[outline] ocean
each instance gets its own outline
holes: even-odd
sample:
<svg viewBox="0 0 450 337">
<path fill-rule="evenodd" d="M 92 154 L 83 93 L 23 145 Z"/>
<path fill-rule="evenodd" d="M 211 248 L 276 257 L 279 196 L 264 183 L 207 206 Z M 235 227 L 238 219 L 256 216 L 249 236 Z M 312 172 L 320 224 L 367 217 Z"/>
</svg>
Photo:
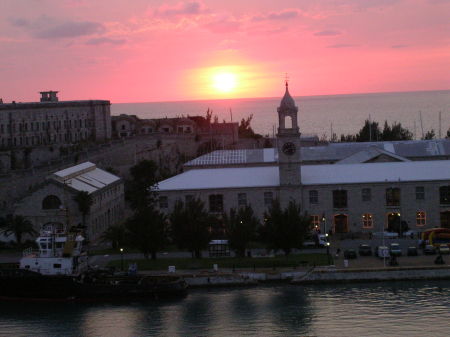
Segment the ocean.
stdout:
<svg viewBox="0 0 450 337">
<path fill-rule="evenodd" d="M 272 337 L 305 336 L 347 337 L 352 336 L 430 336 L 437 337 L 449 335 L 450 288 L 447 280 L 437 281 L 385 282 L 349 284 L 296 286 L 287 284 L 265 285 L 254 287 L 234 288 L 192 289 L 186 298 L 172 301 L 109 303 L 41 303 L 0 302 L 0 336 L 26 337 L 30 336 L 101 337 L 153 336 L 168 337 L 201 337 L 256 336 Z"/>
<path fill-rule="evenodd" d="M 378 122 L 382 128 L 385 120 L 390 123 L 399 122 L 413 133 L 415 139 L 421 139 L 423 134 L 433 129 L 437 138 L 441 129 L 441 136 L 445 137 L 446 133 L 450 126 L 450 90 L 437 91 L 384 93 L 317 96 L 298 96 L 294 97 L 299 110 L 299 123 L 300 131 L 305 135 L 311 135 L 315 134 L 321 137 L 325 136 L 329 139 L 331 133 L 336 133 L 338 137 L 342 134 L 356 134 L 367 119 Z M 208 108 L 213 110 L 213 114 L 218 116 L 220 122 L 224 121 L 238 121 L 253 114 L 252 126 L 255 132 L 265 135 L 272 135 L 277 126 L 277 108 L 284 93 L 280 91 L 280 97 L 272 98 L 259 98 L 216 100 L 134 103 L 122 103 L 112 104 L 112 115 L 133 114 L 143 118 L 157 118 L 193 115 L 205 115 Z"/>
</svg>

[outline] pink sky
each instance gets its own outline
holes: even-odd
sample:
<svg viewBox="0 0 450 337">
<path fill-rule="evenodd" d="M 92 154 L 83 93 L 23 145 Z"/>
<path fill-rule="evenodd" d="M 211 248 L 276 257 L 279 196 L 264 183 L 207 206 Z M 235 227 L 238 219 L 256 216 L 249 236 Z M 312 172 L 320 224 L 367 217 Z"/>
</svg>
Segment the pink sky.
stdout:
<svg viewBox="0 0 450 337">
<path fill-rule="evenodd" d="M 155 0 L 0 0 L 0 96 L 5 101 L 37 101 L 39 90 L 60 90 L 60 99 L 108 99 L 114 102 L 137 102 L 224 98 L 281 96 L 284 73 L 289 73 L 292 95 L 319 95 L 349 93 L 450 89 L 450 0 L 340 0 L 328 1 L 294 0 L 161 1 Z M 236 89 L 222 94 L 212 87 L 212 77 L 219 71 L 232 72 L 236 77 Z"/>
</svg>

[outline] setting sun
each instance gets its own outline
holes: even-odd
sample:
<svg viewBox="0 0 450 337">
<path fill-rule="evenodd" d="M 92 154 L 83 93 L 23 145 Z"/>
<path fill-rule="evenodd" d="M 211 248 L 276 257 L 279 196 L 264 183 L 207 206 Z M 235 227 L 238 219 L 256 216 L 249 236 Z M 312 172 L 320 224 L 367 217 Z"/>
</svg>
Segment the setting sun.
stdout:
<svg viewBox="0 0 450 337">
<path fill-rule="evenodd" d="M 220 72 L 222 73 L 218 73 L 213 76 L 213 86 L 218 92 L 223 93 L 228 93 L 234 91 L 237 85 L 237 78 L 235 74 L 234 73 L 224 72 Z"/>
</svg>

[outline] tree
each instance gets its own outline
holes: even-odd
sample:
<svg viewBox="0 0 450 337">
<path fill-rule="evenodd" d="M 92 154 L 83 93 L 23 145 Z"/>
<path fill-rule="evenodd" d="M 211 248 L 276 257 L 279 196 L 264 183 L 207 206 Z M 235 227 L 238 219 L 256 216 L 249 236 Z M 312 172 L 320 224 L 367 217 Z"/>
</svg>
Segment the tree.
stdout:
<svg viewBox="0 0 450 337">
<path fill-rule="evenodd" d="M 80 191 L 74 196 L 73 200 L 78 204 L 78 208 L 80 212 L 82 215 L 82 223 L 83 227 L 86 227 L 86 217 L 90 212 L 91 207 L 93 203 L 93 199 L 91 194 L 90 194 L 86 191 Z"/>
<path fill-rule="evenodd" d="M 101 241 L 105 243 L 111 243 L 111 245 L 113 249 L 117 249 L 124 246 L 126 242 L 126 227 L 122 224 L 117 224 L 109 227 L 103 232 L 100 238 Z"/>
<path fill-rule="evenodd" d="M 401 123 L 394 122 L 390 127 L 387 122 L 386 120 L 384 126 L 383 131 L 381 137 L 383 141 L 387 141 L 408 140 L 412 140 L 413 136 L 413 134 L 408 130 L 402 127 Z"/>
<path fill-rule="evenodd" d="M 251 126 L 251 122 L 253 118 L 253 114 L 250 115 L 250 116 L 246 118 L 242 118 L 240 123 L 238 127 L 238 133 L 239 137 L 244 138 L 262 138 L 262 135 L 258 134 L 255 133 Z"/>
<path fill-rule="evenodd" d="M 430 129 L 432 130 L 426 132 L 425 137 L 424 135 L 423 140 L 430 140 L 435 139 L 435 133 L 434 129 Z"/>
<path fill-rule="evenodd" d="M 229 215 L 224 214 L 224 222 L 226 226 L 226 229 L 230 247 L 236 251 L 237 255 L 242 257 L 245 256 L 245 251 L 250 241 L 254 240 L 256 237 L 257 230 L 260 224 L 258 219 L 254 215 L 253 210 L 249 204 L 247 206 L 239 208 L 238 211 L 231 209 Z"/>
<path fill-rule="evenodd" d="M 210 228 L 215 219 L 207 213 L 204 207 L 204 203 L 199 199 L 193 199 L 185 204 L 179 200 L 175 203 L 174 209 L 170 216 L 172 238 L 179 249 L 186 249 L 191 252 L 193 257 L 201 258 L 201 251 L 208 247 L 211 235 L 210 232 Z"/>
<path fill-rule="evenodd" d="M 263 241 L 266 241 L 267 248 L 275 250 L 282 249 L 286 256 L 290 254 L 292 248 L 301 248 L 306 233 L 311 225 L 311 218 L 306 214 L 302 216 L 300 212 L 300 206 L 293 201 L 290 201 L 288 207 L 283 210 L 280 205 L 279 201 L 275 200 L 269 210 L 269 211 L 264 214 L 265 221 L 261 232 Z"/>
<path fill-rule="evenodd" d="M 157 184 L 157 166 L 154 161 L 146 160 L 142 160 L 137 164 L 130 168 L 131 180 L 127 181 L 126 186 L 126 191 L 125 195 L 126 199 L 129 203 L 131 208 L 135 210 L 144 209 L 154 203 L 156 198 L 156 192 L 153 187 Z"/>
<path fill-rule="evenodd" d="M 356 136 L 356 140 L 357 142 L 361 142 L 378 141 L 379 138 L 381 133 L 378 122 L 367 120 L 366 120 L 364 125 Z"/>
<path fill-rule="evenodd" d="M 8 215 L 4 218 L 0 218 L 0 232 L 6 235 L 14 234 L 17 243 L 21 246 L 23 236 L 27 234 L 29 235 L 33 235 L 37 234 L 33 227 L 32 223 L 22 216 L 18 215 Z"/>
<path fill-rule="evenodd" d="M 126 223 L 126 227 L 127 245 L 137 249 L 144 254 L 145 258 L 151 257 L 152 259 L 156 259 L 156 253 L 164 248 L 168 240 L 168 226 L 165 215 L 152 207 L 147 207 L 138 210 Z"/>
<path fill-rule="evenodd" d="M 447 132 L 446 138 L 450 139 L 450 127 Z"/>
</svg>

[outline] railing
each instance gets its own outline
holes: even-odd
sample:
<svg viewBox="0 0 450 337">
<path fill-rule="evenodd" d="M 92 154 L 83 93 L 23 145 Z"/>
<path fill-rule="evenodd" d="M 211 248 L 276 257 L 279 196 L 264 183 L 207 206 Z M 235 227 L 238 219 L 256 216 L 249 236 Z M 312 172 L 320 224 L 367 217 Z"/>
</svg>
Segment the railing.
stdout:
<svg viewBox="0 0 450 337">
<path fill-rule="evenodd" d="M 35 256 L 39 255 L 39 250 L 35 250 L 31 247 L 28 248 L 23 250 L 22 255 L 24 257 L 26 257 L 32 255 L 37 255 Z"/>
</svg>

